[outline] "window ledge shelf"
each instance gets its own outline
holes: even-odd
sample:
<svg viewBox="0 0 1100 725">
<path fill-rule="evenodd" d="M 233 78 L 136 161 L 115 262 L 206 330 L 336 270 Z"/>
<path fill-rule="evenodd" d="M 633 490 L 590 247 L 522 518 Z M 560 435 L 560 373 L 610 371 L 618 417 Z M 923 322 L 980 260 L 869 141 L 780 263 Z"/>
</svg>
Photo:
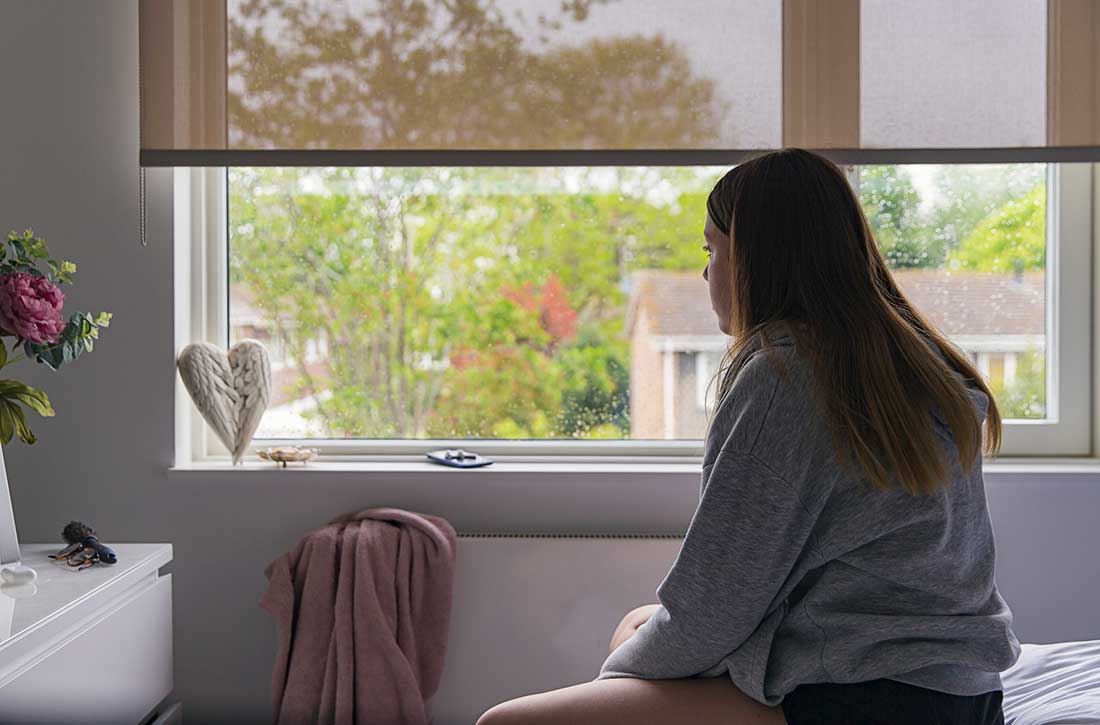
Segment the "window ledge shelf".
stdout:
<svg viewBox="0 0 1100 725">
<path fill-rule="evenodd" d="M 337 460 L 314 461 L 307 464 L 289 464 L 285 467 L 263 461 L 246 461 L 236 467 L 227 461 L 197 462 L 171 467 L 169 472 L 232 471 L 246 473 L 256 472 L 299 473 L 383 472 L 394 473 L 517 473 L 543 472 L 548 473 L 688 473 L 701 474 L 701 462 L 640 461 L 636 460 L 606 461 L 562 460 L 557 461 L 513 460 L 500 456 L 494 458 L 494 463 L 486 466 L 464 469 L 418 460 Z"/>
<path fill-rule="evenodd" d="M 1100 458 L 1090 457 L 1067 457 L 1063 458 L 1021 457 L 1017 458 L 1005 458 L 995 461 L 983 461 L 983 473 L 1029 474 L 1036 473 L 1071 474 L 1100 474 Z"/>
<path fill-rule="evenodd" d="M 492 465 L 475 468 L 463 469 L 416 460 L 334 460 L 316 461 L 305 464 L 290 464 L 286 468 L 260 460 L 249 460 L 235 467 L 227 461 L 207 461 L 174 466 L 167 470 L 172 474 L 186 474 L 206 472 L 235 472 L 243 474 L 260 473 L 324 475 L 354 472 L 419 474 L 424 473 L 477 473 L 481 474 L 520 473 L 588 474 L 597 473 L 640 473 L 701 474 L 701 460 L 683 462 L 626 460 L 612 461 L 554 460 L 510 460 L 500 455 Z M 987 474 L 1030 474 L 1035 473 L 1100 475 L 1100 458 L 1083 457 L 1049 458 L 1016 458 L 983 462 L 983 472 Z"/>
</svg>

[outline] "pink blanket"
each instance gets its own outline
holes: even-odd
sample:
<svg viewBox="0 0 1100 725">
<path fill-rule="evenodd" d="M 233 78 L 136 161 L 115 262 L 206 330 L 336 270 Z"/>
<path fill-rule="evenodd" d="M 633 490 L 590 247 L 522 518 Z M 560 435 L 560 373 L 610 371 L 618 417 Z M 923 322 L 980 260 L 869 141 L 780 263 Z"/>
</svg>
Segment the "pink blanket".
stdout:
<svg viewBox="0 0 1100 725">
<path fill-rule="evenodd" d="M 269 585 L 259 604 L 275 618 L 277 639 L 272 689 L 275 722 L 281 724 L 314 723 L 389 725 L 431 723 L 426 703 L 438 689 L 443 668 L 451 609 L 456 542 L 454 527 L 440 517 L 392 508 L 375 508 L 338 518 L 301 538 L 294 550 L 271 562 L 265 570 Z"/>
</svg>

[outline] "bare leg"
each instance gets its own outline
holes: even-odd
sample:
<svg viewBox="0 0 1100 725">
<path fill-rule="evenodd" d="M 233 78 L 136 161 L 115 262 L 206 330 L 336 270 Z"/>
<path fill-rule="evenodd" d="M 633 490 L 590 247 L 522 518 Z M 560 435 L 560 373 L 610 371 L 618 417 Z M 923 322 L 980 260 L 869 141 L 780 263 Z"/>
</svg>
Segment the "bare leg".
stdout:
<svg viewBox="0 0 1100 725">
<path fill-rule="evenodd" d="M 680 723 L 695 725 L 787 725 L 780 707 L 765 707 L 742 693 L 727 676 L 716 677 L 663 680 L 646 680 L 635 678 L 616 678 L 591 681 L 546 692 L 528 695 L 498 704 L 482 715 L 476 725 L 572 725 L 578 723 L 589 725 L 676 725 Z"/>
</svg>

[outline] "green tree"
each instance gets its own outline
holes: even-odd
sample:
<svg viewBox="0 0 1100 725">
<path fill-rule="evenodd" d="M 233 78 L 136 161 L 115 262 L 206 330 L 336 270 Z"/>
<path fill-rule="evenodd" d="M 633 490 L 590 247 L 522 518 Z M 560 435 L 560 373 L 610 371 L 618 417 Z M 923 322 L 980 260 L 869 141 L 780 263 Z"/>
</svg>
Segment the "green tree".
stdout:
<svg viewBox="0 0 1100 725">
<path fill-rule="evenodd" d="M 1008 386 L 999 378 L 992 381 L 989 386 L 1000 412 L 1002 419 L 1043 419 L 1046 414 L 1046 392 L 1045 355 L 1043 351 L 1033 348 L 1017 355 L 1016 380 Z"/>
<path fill-rule="evenodd" d="M 294 397 L 332 394 L 313 411 L 332 435 L 383 437 L 499 436 L 501 429 L 522 437 L 620 437 L 626 434 L 627 354 L 621 326 L 627 294 L 621 283 L 634 268 L 702 269 L 705 259 L 700 247 L 705 194 L 714 177 L 698 170 L 656 169 L 575 170 L 577 175 L 603 175 L 603 182 L 587 179 L 591 193 L 569 193 L 567 174 L 548 169 L 378 169 L 231 169 L 231 271 L 235 282 L 247 285 L 295 360 L 305 361 L 305 340 L 322 333 L 329 340 L 331 374 L 321 381 L 301 362 Z M 535 307 L 518 290 L 541 290 Z M 415 364 L 418 356 L 453 365 Z M 675 189 L 661 198 L 653 189 Z M 575 323 L 575 335 L 562 332 Z"/>
<path fill-rule="evenodd" d="M 1038 184 L 1023 197 L 1010 200 L 982 220 L 951 255 L 949 261 L 950 268 L 992 272 L 1008 272 L 1027 269 L 1045 270 L 1046 232 L 1046 184 Z"/>
<path fill-rule="evenodd" d="M 561 431 L 568 431 L 575 437 L 609 438 L 622 437 L 629 432 L 629 353 L 626 343 L 605 344 L 597 331 L 592 331 L 575 345 L 564 350 L 558 361 L 561 368 L 565 373 L 562 399 L 557 427 Z"/>
<path fill-rule="evenodd" d="M 1044 183 L 1045 166 L 1036 164 L 947 164 L 936 167 L 933 183 L 936 190 L 936 202 L 930 212 L 930 225 L 933 235 L 949 252 L 957 248 L 984 219 L 1008 202 L 1022 197 L 1040 183 Z"/>
<path fill-rule="evenodd" d="M 918 267 L 939 267 L 946 253 L 941 242 L 928 234 L 928 227 L 920 208 L 920 196 L 907 172 L 896 165 L 876 165 L 860 168 L 859 194 L 862 207 L 876 241 L 888 264 L 895 268 Z"/>
</svg>

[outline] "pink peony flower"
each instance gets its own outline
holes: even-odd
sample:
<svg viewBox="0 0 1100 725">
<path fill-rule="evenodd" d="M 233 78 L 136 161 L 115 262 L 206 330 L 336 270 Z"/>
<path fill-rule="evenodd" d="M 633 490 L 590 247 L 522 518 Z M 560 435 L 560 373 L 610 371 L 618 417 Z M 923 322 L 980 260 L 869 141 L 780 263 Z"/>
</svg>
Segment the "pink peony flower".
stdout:
<svg viewBox="0 0 1100 725">
<path fill-rule="evenodd" d="M 57 286 L 48 280 L 25 272 L 13 272 L 0 277 L 0 329 L 37 344 L 56 343 L 66 324 L 61 315 L 64 295 Z"/>
</svg>

